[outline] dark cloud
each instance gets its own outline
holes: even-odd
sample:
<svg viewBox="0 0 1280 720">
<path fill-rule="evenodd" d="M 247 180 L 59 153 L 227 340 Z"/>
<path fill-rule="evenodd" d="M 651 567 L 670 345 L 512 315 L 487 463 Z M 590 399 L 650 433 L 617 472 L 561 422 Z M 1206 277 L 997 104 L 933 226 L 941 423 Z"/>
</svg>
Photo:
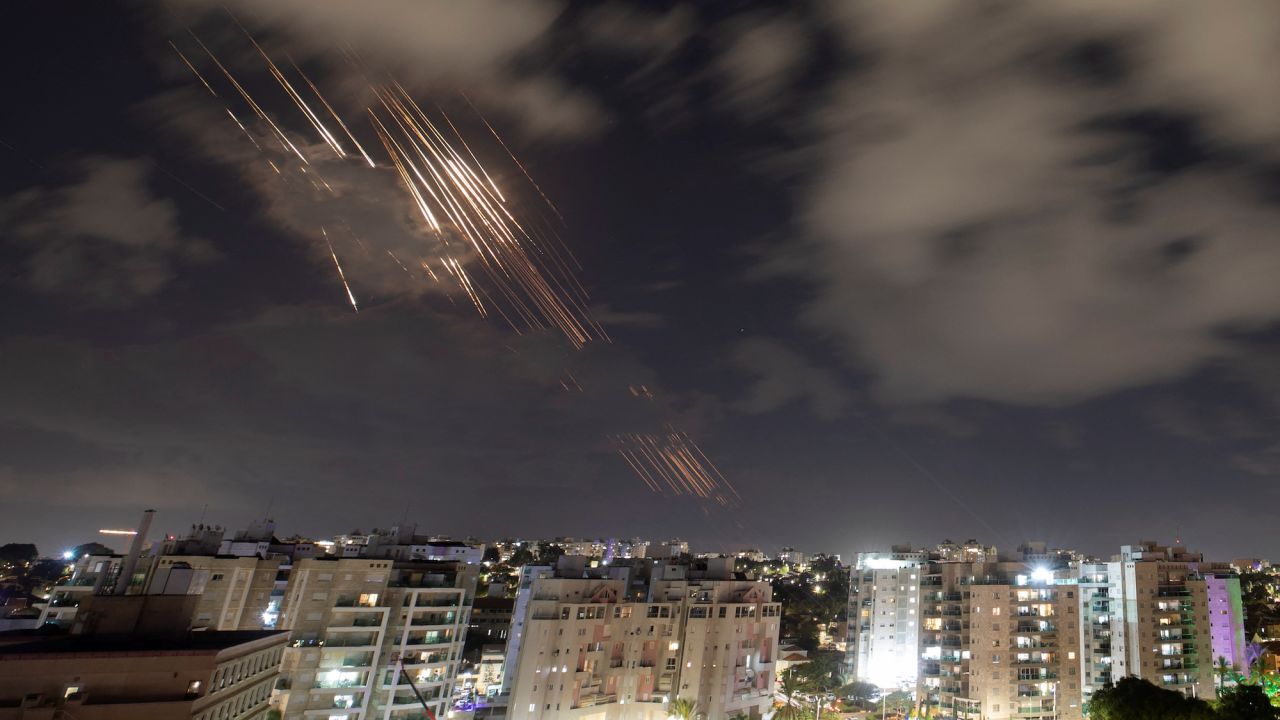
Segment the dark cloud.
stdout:
<svg viewBox="0 0 1280 720">
<path fill-rule="evenodd" d="M 524 56 L 538 53 L 564 6 L 554 0 L 479 1 L 456 3 L 445 0 L 378 0 L 354 4 L 338 0 L 287 0 L 264 5 L 250 0 L 182 2 L 162 0 L 158 3 L 170 14 L 175 30 L 207 18 L 218 28 L 230 26 L 224 9 L 229 9 L 252 30 L 268 32 L 298 57 L 315 59 L 328 65 L 332 81 L 344 84 L 348 100 L 367 98 L 367 79 L 390 71 L 402 82 L 417 89 L 453 94 L 462 89 L 482 106 L 495 111 L 534 136 L 566 138 L 595 133 L 605 118 L 602 107 L 589 95 L 570 86 L 553 70 L 521 62 Z M 342 48 L 359 60 L 354 64 L 341 59 Z"/>
<path fill-rule="evenodd" d="M 719 50 L 713 62 L 714 70 L 723 89 L 721 99 L 730 108 L 749 117 L 789 107 L 791 85 L 803 71 L 813 45 L 812 35 L 804 21 L 791 15 L 758 13 L 739 16 L 726 21 L 717 31 Z"/>
<path fill-rule="evenodd" d="M 619 432 L 652 432 L 683 410 L 663 401 L 638 401 L 627 390 L 628 382 L 662 388 L 652 372 L 605 345 L 575 354 L 556 338 L 514 338 L 473 319 L 451 319 L 414 306 L 394 306 L 353 316 L 306 308 L 275 311 L 251 323 L 167 343 L 106 349 L 78 342 L 41 339 L 10 339 L 0 349 L 0 425 L 23 430 L 7 437 L 31 450 L 8 447 L 0 476 L 6 499 L 23 504 L 96 507 L 137 507 L 148 504 L 189 511 L 205 503 L 225 516 L 244 517 L 272 498 L 340 498 L 359 485 L 359 505 L 301 502 L 295 521 L 321 530 L 354 521 L 377 522 L 405 501 L 419 511 L 476 504 L 498 488 L 512 497 L 581 492 L 600 485 L 624 496 L 642 488 L 614 455 L 606 435 Z M 567 370 L 575 375 L 584 392 L 566 393 L 558 382 Z M 48 447 L 63 448 L 65 462 L 49 463 Z M 11 533 L 34 532 L 41 516 L 32 516 L 30 527 L 11 527 Z M 485 523 L 459 521 L 457 530 L 466 532 Z"/>
<path fill-rule="evenodd" d="M 594 3 L 577 22 L 587 45 L 609 52 L 642 57 L 643 65 L 632 77 L 642 77 L 671 59 L 674 54 L 691 39 L 698 28 L 696 14 L 691 6 L 675 5 L 663 12 L 657 12 L 645 7 L 622 2 Z"/>
<path fill-rule="evenodd" d="M 1021 5 L 843 3 L 833 6 L 837 28 L 851 50 L 868 59 L 834 78 L 812 117 L 815 141 L 810 184 L 802 197 L 809 252 L 778 263 L 813 280 L 820 291 L 806 313 L 810 325 L 839 339 L 850 362 L 873 373 L 879 397 L 890 402 L 919 402 L 966 396 L 1018 404 L 1060 404 L 1183 377 L 1208 361 L 1238 352 L 1223 333 L 1261 330 L 1280 318 L 1280 247 L 1269 238 L 1280 212 L 1262 202 L 1246 169 L 1186 167 L 1175 175 L 1153 176 L 1151 167 L 1132 162 L 1131 137 L 1087 129 L 1094 119 L 1167 108 L 1197 116 L 1215 147 L 1248 147 L 1275 134 L 1279 93 L 1252 68 L 1239 74 L 1242 46 L 1264 57 L 1276 52 L 1275 34 L 1255 30 L 1280 23 L 1280 11 L 1264 3 L 1240 3 L 1241 14 L 1196 12 L 1175 19 L 1152 3 L 1063 2 Z M 1129 72 L 1113 83 L 1083 82 L 1045 71 L 1055 51 L 1122 32 L 1128 39 Z"/>
<path fill-rule="evenodd" d="M 203 263 L 215 257 L 209 243 L 183 234 L 175 206 L 170 200 L 155 196 L 150 186 L 150 162 L 137 158 L 89 157 L 81 161 L 76 179 L 58 188 L 35 187 L 0 200 L 0 221 L 25 251 L 22 272 L 23 281 L 37 292 L 102 305 L 123 306 L 159 293 L 170 282 L 181 266 Z"/>
<path fill-rule="evenodd" d="M 752 379 L 741 400 L 734 405 L 737 409 L 750 413 L 765 413 L 777 410 L 792 402 L 802 402 L 819 417 L 833 419 L 842 416 L 850 400 L 850 393 L 845 382 L 836 374 L 829 370 L 814 366 L 799 352 L 790 345 L 773 338 L 757 337 L 741 341 L 733 351 L 732 358 L 735 365 Z"/>
<path fill-rule="evenodd" d="M 662 316 L 656 313 L 645 311 L 628 311 L 613 308 L 610 304 L 604 303 L 591 306 L 589 310 L 593 318 L 607 328 L 614 327 L 659 328 L 664 326 L 666 322 Z"/>
</svg>

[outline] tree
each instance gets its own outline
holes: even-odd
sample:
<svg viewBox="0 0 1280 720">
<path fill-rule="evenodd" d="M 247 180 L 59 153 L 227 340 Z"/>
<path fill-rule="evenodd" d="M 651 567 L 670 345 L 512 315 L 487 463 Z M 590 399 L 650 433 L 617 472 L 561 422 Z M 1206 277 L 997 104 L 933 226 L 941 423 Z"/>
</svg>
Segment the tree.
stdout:
<svg viewBox="0 0 1280 720">
<path fill-rule="evenodd" d="M 880 692 L 879 688 L 875 684 L 860 681 L 856 681 L 839 688 L 837 694 L 848 702 L 856 705 L 863 706 L 868 704 L 878 699 Z"/>
<path fill-rule="evenodd" d="M 1220 720 L 1277 720 L 1280 716 L 1280 711 L 1272 705 L 1264 690 L 1259 685 L 1245 684 L 1224 689 L 1220 693 L 1217 708 L 1217 714 Z"/>
<path fill-rule="evenodd" d="M 71 550 L 72 554 L 74 558 L 79 558 L 86 555 L 112 555 L 116 552 L 109 547 L 97 542 L 91 542 L 78 545 Z"/>
<path fill-rule="evenodd" d="M 681 698 L 677 697 L 669 703 L 668 710 L 669 715 L 679 720 L 692 720 L 696 711 L 696 703 L 686 698 Z"/>
<path fill-rule="evenodd" d="M 1162 689 L 1147 681 L 1127 676 L 1114 685 L 1108 684 L 1094 694 L 1090 701 L 1088 711 L 1091 720 L 1216 720 L 1217 716 L 1206 702 L 1194 698 L 1190 698 L 1179 692 Z"/>
<path fill-rule="evenodd" d="M 840 672 L 840 654 L 832 652 L 816 651 L 809 655 L 809 662 L 798 665 L 795 669 L 801 680 L 801 690 L 815 694 L 823 694 L 832 692 L 841 687 Z"/>
<path fill-rule="evenodd" d="M 43 559 L 35 562 L 28 568 L 27 577 L 37 583 L 44 582 L 52 582 L 57 580 L 62 577 L 66 568 L 65 564 L 62 560 Z"/>
<path fill-rule="evenodd" d="M 28 543 L 8 543 L 0 546 L 0 564 L 20 564 L 25 565 L 33 561 L 38 557 L 38 553 L 36 545 Z"/>
<path fill-rule="evenodd" d="M 557 561 L 564 553 L 564 547 L 558 544 L 546 543 L 539 543 L 537 549 L 537 560 L 539 564 L 556 566 Z"/>
<path fill-rule="evenodd" d="M 534 559 L 533 553 L 526 547 L 522 545 L 514 549 L 507 562 L 512 568 L 518 568 L 532 563 Z"/>
<path fill-rule="evenodd" d="M 796 696 L 801 690 L 803 683 L 803 678 L 797 673 L 795 668 L 788 668 L 780 677 L 780 690 L 784 697 L 786 704 L 774 717 L 778 720 L 800 720 L 805 714 Z"/>
<path fill-rule="evenodd" d="M 882 702 L 886 712 L 896 712 L 905 717 L 913 705 L 913 700 L 910 693 L 903 691 L 895 691 L 884 698 Z"/>
</svg>

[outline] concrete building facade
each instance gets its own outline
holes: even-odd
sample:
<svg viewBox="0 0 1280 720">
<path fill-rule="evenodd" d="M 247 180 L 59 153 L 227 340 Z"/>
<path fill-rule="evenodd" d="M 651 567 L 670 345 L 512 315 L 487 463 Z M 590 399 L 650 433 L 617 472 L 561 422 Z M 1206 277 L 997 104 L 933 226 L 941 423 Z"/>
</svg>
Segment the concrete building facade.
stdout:
<svg viewBox="0 0 1280 720">
<path fill-rule="evenodd" d="M 950 544 L 928 553 L 896 547 L 897 552 L 863 554 L 851 575 L 848 663 L 855 677 L 889 688 L 900 687 L 913 668 L 896 664 L 909 641 L 912 618 L 918 618 L 917 702 L 931 707 L 938 717 L 992 720 L 1070 720 L 1081 717 L 1091 695 L 1106 684 L 1131 675 L 1189 695 L 1209 699 L 1215 697 L 1213 666 L 1219 660 L 1243 670 L 1246 665 L 1239 581 L 1224 564 L 1208 563 L 1198 554 L 1149 542 L 1125 547 L 1110 562 L 1081 561 L 1077 553 L 1047 549 L 1042 543 L 1027 543 L 1014 557 L 1003 557 L 971 540 L 963 546 Z"/>
<path fill-rule="evenodd" d="M 850 574 L 850 589 L 847 637 L 847 674 L 860 680 L 873 683 L 880 687 L 912 687 L 916 684 L 920 663 L 920 611 L 922 566 L 928 562 L 928 553 L 900 547 L 888 552 L 860 553 Z"/>
<path fill-rule="evenodd" d="M 462 563 L 393 560 L 385 558 L 308 558 L 295 564 L 282 608 L 281 627 L 291 632 L 282 670 L 286 680 L 278 704 L 286 720 L 319 717 L 334 720 L 408 719 L 426 716 L 419 695 L 435 715 L 444 716 L 454 693 L 477 576 L 475 566 Z"/>
<path fill-rule="evenodd" d="M 760 718 L 772 708 L 775 657 L 781 610 L 768 583 L 734 577 L 731 559 L 711 560 L 694 567 L 669 564 L 588 569 L 563 559 L 556 573 L 545 567 L 530 572 L 518 595 L 504 683 L 508 690 L 508 718 L 523 720 L 565 718 L 600 720 L 664 720 L 671 700 L 678 697 L 694 701 L 701 718 L 724 718 L 738 713 Z M 638 574 L 647 571 L 644 599 L 633 598 Z"/>
</svg>

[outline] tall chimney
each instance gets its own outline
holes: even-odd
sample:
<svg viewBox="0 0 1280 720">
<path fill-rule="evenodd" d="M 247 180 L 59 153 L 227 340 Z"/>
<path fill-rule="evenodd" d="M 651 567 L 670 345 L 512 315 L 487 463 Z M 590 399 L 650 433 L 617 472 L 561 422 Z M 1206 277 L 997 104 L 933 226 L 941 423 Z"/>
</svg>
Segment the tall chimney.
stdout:
<svg viewBox="0 0 1280 720">
<path fill-rule="evenodd" d="M 114 590 L 114 595 L 125 595 L 131 582 L 134 573 L 144 544 L 156 511 L 152 508 L 144 511 L 141 521 L 137 529 Z"/>
</svg>

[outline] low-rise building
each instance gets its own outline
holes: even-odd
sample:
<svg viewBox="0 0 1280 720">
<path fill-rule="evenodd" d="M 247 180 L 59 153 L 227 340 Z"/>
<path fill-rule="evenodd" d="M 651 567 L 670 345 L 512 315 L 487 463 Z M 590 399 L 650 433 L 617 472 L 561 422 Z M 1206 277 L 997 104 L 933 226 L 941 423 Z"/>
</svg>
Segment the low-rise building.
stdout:
<svg viewBox="0 0 1280 720">
<path fill-rule="evenodd" d="M 265 716 L 277 678 L 287 634 L 273 631 L 191 632 L 188 622 L 195 599 L 190 596 L 93 596 L 84 598 L 73 629 L 64 635 L 9 638 L 0 647 L 0 720 L 53 720 L 58 717 L 82 720 L 256 720 Z"/>
</svg>

